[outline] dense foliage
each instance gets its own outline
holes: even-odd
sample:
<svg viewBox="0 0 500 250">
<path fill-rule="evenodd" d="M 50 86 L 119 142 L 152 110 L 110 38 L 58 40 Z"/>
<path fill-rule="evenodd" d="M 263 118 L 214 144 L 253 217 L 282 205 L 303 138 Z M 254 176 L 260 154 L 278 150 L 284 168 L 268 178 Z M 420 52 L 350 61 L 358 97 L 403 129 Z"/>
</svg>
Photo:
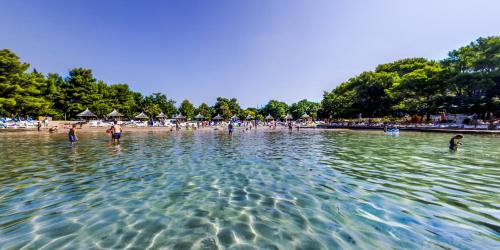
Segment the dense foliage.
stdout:
<svg viewBox="0 0 500 250">
<path fill-rule="evenodd" d="M 203 103 L 197 108 L 188 100 L 183 100 L 177 108 L 176 102 L 168 98 L 164 93 L 154 93 L 148 96 L 132 91 L 127 84 L 113 84 L 109 85 L 102 81 L 95 79 L 90 69 L 78 68 L 70 70 L 65 78 L 57 74 L 50 73 L 45 76 L 34 69 L 32 72 L 27 72 L 30 65 L 22 62 L 13 52 L 6 49 L 0 51 L 0 116 L 17 117 L 33 117 L 50 115 L 56 119 L 77 119 L 77 114 L 88 108 L 99 117 L 102 118 L 115 109 L 130 119 L 141 112 L 153 117 L 162 112 L 168 117 L 173 117 L 179 113 L 192 120 L 198 113 L 207 119 L 219 114 L 227 120 L 235 115 L 244 120 L 248 115 L 263 120 L 265 115 L 270 114 L 277 118 L 283 118 L 289 110 L 286 103 L 272 100 L 261 110 L 253 108 L 242 109 L 236 98 L 227 99 L 219 96 L 213 106 Z M 315 113 L 319 104 L 303 100 L 290 107 L 300 107 L 291 112 L 298 117 L 305 112 Z M 313 108 L 309 108 L 312 104 Z"/>
<path fill-rule="evenodd" d="M 7 49 L 0 50 L 0 116 L 18 117 L 51 115 L 56 119 L 76 119 L 77 114 L 88 108 L 99 117 L 103 117 L 115 109 L 130 119 L 142 111 L 150 116 L 155 116 L 162 112 L 168 117 L 174 117 L 178 112 L 190 119 L 199 114 L 209 118 L 220 115 L 227 120 L 235 115 L 242 119 L 249 115 L 262 120 L 265 116 L 270 115 L 277 119 L 283 119 L 288 113 L 298 120 L 304 113 L 314 118 L 345 117 L 376 117 L 414 115 L 424 116 L 443 111 L 449 112 L 476 113 L 483 118 L 488 118 L 491 112 L 500 116 L 500 37 L 488 37 L 479 39 L 466 46 L 450 52 L 447 58 L 441 61 L 434 61 L 423 58 L 408 58 L 389 63 L 378 65 L 374 71 L 364 72 L 339 85 L 332 92 L 325 92 L 321 104 L 305 100 L 290 105 L 279 100 L 271 100 L 261 109 L 252 108 L 242 109 L 236 98 L 218 97 L 213 107 L 203 103 L 196 108 L 189 100 L 183 100 L 176 108 L 176 102 L 161 93 L 154 93 L 148 96 L 132 91 L 127 84 L 107 84 L 100 80 L 95 79 L 90 69 L 76 68 L 69 71 L 67 78 L 51 73 L 44 75 L 34 69 L 28 73 L 30 65 L 20 61 L 17 55 Z"/>
<path fill-rule="evenodd" d="M 478 114 L 483 118 L 489 118 L 491 113 L 500 115 L 500 37 L 479 38 L 479 39 L 466 46 L 450 52 L 447 58 L 441 61 L 434 61 L 421 58 L 409 58 L 377 66 L 375 71 L 364 72 L 341 84 L 330 92 L 325 92 L 322 102 L 323 113 L 335 117 L 356 117 L 360 114 L 365 117 L 375 117 L 413 115 L 427 116 L 434 113 L 443 112 Z"/>
</svg>

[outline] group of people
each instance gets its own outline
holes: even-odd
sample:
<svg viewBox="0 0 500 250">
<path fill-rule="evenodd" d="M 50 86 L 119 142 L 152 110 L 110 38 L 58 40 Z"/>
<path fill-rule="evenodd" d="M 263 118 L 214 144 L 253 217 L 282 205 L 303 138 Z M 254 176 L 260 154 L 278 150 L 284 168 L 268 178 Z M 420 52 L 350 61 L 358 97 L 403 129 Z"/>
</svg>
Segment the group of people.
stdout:
<svg viewBox="0 0 500 250">
<path fill-rule="evenodd" d="M 106 133 L 111 135 L 112 142 L 119 142 L 123 131 L 122 127 L 115 120 L 112 126 L 106 130 Z M 452 151 L 457 151 L 460 145 L 462 145 L 462 140 L 464 137 L 461 133 L 452 137 L 449 142 L 449 149 Z M 68 139 L 71 144 L 73 144 L 78 140 L 77 133 L 77 124 L 73 124 L 68 133 Z M 234 131 L 234 127 L 232 123 L 229 123 L 228 127 L 228 131 L 229 135 L 232 135 Z M 289 131 L 292 131 L 293 127 L 292 123 L 290 121 L 287 125 Z M 251 126 L 244 129 L 246 130 L 252 129 L 252 128 Z"/>
<path fill-rule="evenodd" d="M 106 133 L 111 135 L 111 138 L 113 142 L 119 142 L 123 131 L 122 127 L 116 122 L 118 121 L 114 121 L 112 126 L 108 129 L 107 128 Z M 71 144 L 73 144 L 78 140 L 77 133 L 77 124 L 73 124 L 68 133 L 68 139 Z"/>
</svg>

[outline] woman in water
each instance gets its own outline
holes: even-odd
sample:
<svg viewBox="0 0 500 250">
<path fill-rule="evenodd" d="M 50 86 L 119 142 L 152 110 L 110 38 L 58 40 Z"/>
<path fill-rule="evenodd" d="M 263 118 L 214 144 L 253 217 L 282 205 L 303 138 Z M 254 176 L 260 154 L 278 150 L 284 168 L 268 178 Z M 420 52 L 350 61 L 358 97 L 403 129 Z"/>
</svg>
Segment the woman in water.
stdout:
<svg viewBox="0 0 500 250">
<path fill-rule="evenodd" d="M 71 144 L 74 144 L 78 139 L 76 133 L 76 124 L 73 124 L 68 133 L 68 138 Z"/>
<path fill-rule="evenodd" d="M 452 137 L 449 143 L 449 149 L 453 151 L 457 151 L 460 144 L 461 146 L 462 144 L 461 140 L 462 140 L 464 136 L 460 134 L 459 134 Z"/>
</svg>

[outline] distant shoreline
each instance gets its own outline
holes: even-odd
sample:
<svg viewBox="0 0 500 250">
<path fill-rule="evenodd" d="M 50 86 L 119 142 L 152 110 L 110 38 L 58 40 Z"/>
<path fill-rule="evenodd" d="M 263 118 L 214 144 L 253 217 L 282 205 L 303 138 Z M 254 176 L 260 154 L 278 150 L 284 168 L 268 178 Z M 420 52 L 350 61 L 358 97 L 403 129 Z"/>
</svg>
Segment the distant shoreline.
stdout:
<svg viewBox="0 0 500 250">
<path fill-rule="evenodd" d="M 424 132 L 439 133 L 445 133 L 468 134 L 485 134 L 500 135 L 500 130 L 490 130 L 468 129 L 456 129 L 436 128 L 399 128 L 400 131 Z M 360 130 L 383 130 L 383 128 L 375 127 L 364 126 L 360 127 L 352 126 L 335 126 L 321 125 L 316 127 L 319 129 L 337 129 Z"/>
<path fill-rule="evenodd" d="M 500 130 L 484 130 L 462 129 L 425 128 L 399 128 L 400 131 L 417 132 L 444 133 L 467 134 L 496 135 L 500 135 Z M 300 129 L 330 130 L 335 130 L 366 131 L 378 131 L 382 132 L 384 128 L 372 127 L 359 127 L 341 126 L 343 127 L 321 125 L 314 127 L 305 127 L 307 126 L 300 127 Z M 39 133 L 36 128 L 21 128 L 13 129 L 7 128 L 9 129 L 0 129 L 0 134 L 18 134 L 22 135 L 31 134 L 49 134 L 48 128 L 42 128 Z M 174 133 L 177 132 L 175 128 L 169 127 L 123 127 L 124 132 L 170 132 Z M 189 131 L 194 132 L 198 131 L 201 132 L 207 132 L 211 131 L 226 132 L 227 128 L 222 126 L 211 126 L 207 127 L 200 127 L 195 130 L 183 128 L 178 132 L 185 132 Z M 93 127 L 85 126 L 82 128 L 77 128 L 77 133 L 105 133 L 107 127 Z M 257 131 L 288 131 L 287 127 L 276 127 L 276 129 L 271 129 L 266 126 L 257 127 Z M 52 134 L 63 134 L 68 132 L 68 128 L 61 128 L 57 131 Z M 246 129 L 243 127 L 235 127 L 236 131 L 240 131 Z M 293 132 L 298 131 L 294 127 Z M 251 130 L 254 131 L 255 127 Z"/>
</svg>

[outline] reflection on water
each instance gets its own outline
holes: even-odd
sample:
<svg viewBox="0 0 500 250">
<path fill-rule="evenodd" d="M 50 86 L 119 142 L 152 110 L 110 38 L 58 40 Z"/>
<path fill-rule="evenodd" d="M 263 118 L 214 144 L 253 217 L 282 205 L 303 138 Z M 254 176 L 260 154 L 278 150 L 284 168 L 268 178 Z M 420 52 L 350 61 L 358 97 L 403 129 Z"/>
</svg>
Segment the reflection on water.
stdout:
<svg viewBox="0 0 500 250">
<path fill-rule="evenodd" d="M 30 135 L 0 134 L 0 249 L 58 249 L 128 248 L 209 249 L 238 248 L 253 249 L 333 249 L 337 248 L 380 249 L 400 248 L 425 249 L 433 248 L 498 249 L 500 245 L 500 159 L 499 138 L 491 136 L 466 136 L 463 149 L 451 155 L 447 149 L 450 134 L 403 133 L 398 137 L 390 137 L 377 132 L 306 131 L 295 132 L 276 131 L 251 133 L 237 132 L 232 138 L 223 132 L 190 132 L 176 133 L 160 132 L 125 133 L 121 144 L 110 143 L 109 138 L 97 133 L 79 134 L 80 140 L 75 146 L 69 145 L 64 135 Z"/>
</svg>

